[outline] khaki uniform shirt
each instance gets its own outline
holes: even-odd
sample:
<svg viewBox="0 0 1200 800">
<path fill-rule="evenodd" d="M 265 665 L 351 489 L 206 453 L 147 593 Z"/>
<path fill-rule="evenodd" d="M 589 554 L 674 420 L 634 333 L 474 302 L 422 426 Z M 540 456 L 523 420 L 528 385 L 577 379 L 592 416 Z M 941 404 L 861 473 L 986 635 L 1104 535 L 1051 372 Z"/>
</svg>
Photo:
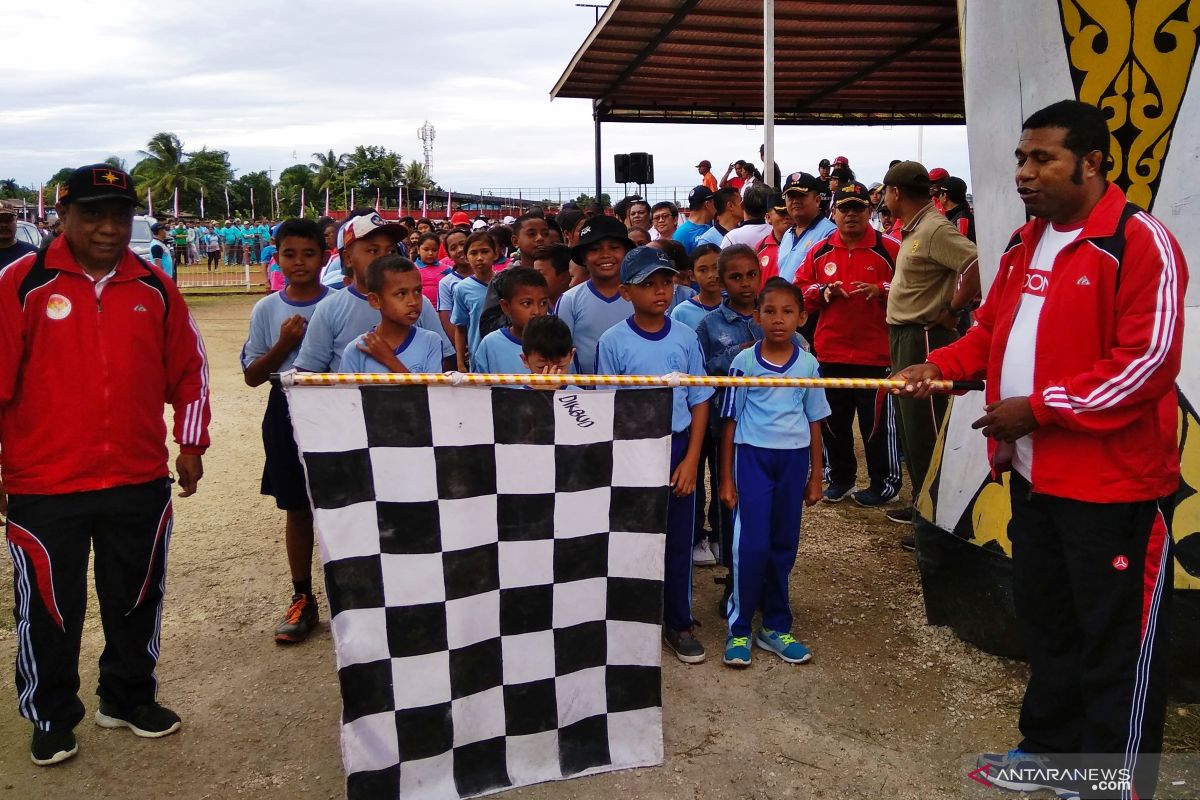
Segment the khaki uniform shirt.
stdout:
<svg viewBox="0 0 1200 800">
<path fill-rule="evenodd" d="M 953 296 L 959 274 L 977 259 L 977 246 L 964 236 L 930 203 L 913 217 L 901 230 L 901 245 L 888 297 L 886 319 L 888 324 L 896 325 L 913 324 L 928 325 L 933 323 Z"/>
</svg>

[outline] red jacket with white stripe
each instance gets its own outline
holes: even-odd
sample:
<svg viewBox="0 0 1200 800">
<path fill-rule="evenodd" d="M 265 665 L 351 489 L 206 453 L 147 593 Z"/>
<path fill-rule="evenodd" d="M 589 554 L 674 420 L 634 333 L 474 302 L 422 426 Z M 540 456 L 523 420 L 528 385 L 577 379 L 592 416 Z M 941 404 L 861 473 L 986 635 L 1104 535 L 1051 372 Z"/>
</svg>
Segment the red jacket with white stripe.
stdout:
<svg viewBox="0 0 1200 800">
<path fill-rule="evenodd" d="M 1091 502 L 1130 502 L 1159 498 L 1176 492 L 1179 478 L 1175 381 L 1180 368 L 1183 326 L 1183 301 L 1188 275 L 1181 248 L 1161 222 L 1128 202 L 1118 186 L 1112 185 L 1088 217 L 1078 238 L 1058 253 L 1038 321 L 1031 407 L 1040 427 L 1033 432 L 1032 486 L 1036 492 Z M 1001 260 L 998 274 L 972 327 L 962 339 L 929 355 L 946 379 L 987 379 L 986 401 L 999 401 L 1000 375 L 1005 349 L 1024 289 L 1027 270 L 1047 222 L 1036 218 L 1017 231 Z M 987 440 L 993 474 L 1009 467 L 1012 447 Z"/>
<path fill-rule="evenodd" d="M 97 298 L 96 285 L 75 260 L 63 236 L 58 237 L 40 254 L 29 254 L 0 271 L 0 461 L 5 488 L 11 494 L 64 494 L 146 482 L 168 476 L 164 402 L 174 406 L 174 435 L 182 453 L 201 454 L 207 449 L 210 414 L 208 370 L 202 339 L 179 290 L 164 273 L 127 250 Z"/>
<path fill-rule="evenodd" d="M 886 309 L 890 285 L 900 244 L 896 239 L 868 228 L 863 238 L 852 248 L 847 247 L 837 231 L 810 249 L 796 274 L 795 285 L 803 291 L 806 309 L 810 312 L 819 312 L 814 338 L 815 350 L 822 363 L 878 366 L 885 367 L 891 364 Z M 879 295 L 871 300 L 861 295 L 852 295 L 848 298 L 834 297 L 827 303 L 822 293 L 825 286 L 839 281 L 848 294 L 854 282 L 874 284 L 880 288 Z"/>
</svg>

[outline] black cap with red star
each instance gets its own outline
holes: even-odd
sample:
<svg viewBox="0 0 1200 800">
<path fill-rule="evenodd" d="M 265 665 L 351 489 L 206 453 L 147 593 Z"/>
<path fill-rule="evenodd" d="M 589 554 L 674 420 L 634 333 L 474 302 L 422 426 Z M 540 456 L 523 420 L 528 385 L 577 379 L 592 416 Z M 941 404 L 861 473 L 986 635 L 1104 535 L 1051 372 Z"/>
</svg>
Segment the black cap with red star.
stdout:
<svg viewBox="0 0 1200 800">
<path fill-rule="evenodd" d="M 108 199 L 122 199 L 136 205 L 138 201 L 133 179 L 126 171 L 107 164 L 94 164 L 81 167 L 75 170 L 59 190 L 58 201 L 65 204 L 80 202 L 91 202 Z"/>
</svg>

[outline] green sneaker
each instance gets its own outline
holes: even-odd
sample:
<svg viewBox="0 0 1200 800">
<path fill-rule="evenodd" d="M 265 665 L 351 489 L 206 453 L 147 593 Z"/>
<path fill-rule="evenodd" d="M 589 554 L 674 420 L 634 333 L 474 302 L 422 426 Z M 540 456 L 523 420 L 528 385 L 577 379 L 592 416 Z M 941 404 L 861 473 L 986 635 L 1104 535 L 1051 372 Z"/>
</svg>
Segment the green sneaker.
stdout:
<svg viewBox="0 0 1200 800">
<path fill-rule="evenodd" d="M 798 641 L 789 633 L 782 633 L 763 628 L 759 632 L 755 640 L 756 645 L 777 655 L 783 660 L 789 663 L 801 664 L 809 662 L 813 656 L 810 649 Z"/>
<path fill-rule="evenodd" d="M 723 664 L 735 667 L 745 667 L 751 665 L 751 653 L 749 637 L 737 637 L 731 636 L 727 640 L 723 658 Z"/>
</svg>

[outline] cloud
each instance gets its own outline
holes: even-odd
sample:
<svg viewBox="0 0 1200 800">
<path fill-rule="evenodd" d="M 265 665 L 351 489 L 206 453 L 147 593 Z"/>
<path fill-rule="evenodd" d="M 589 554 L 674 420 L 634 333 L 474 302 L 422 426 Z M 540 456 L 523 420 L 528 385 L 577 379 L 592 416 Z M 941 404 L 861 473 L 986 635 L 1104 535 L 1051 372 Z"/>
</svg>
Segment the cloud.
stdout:
<svg viewBox="0 0 1200 800">
<path fill-rule="evenodd" d="M 146 0 L 62 0 L 8 15 L 5 62 L 0 73 L 5 88 L 0 130 L 7 158 L 3 168 L 21 183 L 38 183 L 62 167 L 118 155 L 136 164 L 137 152 L 158 131 L 175 131 L 190 149 L 225 149 L 239 173 L 270 168 L 274 174 L 316 151 L 346 151 L 358 144 L 382 144 L 413 160 L 423 157 L 415 131 L 426 119 L 437 127 L 432 173 L 442 185 L 459 191 L 501 187 L 580 190 L 594 184 L 593 127 L 587 100 L 549 100 L 549 91 L 593 25 L 593 11 L 565 0 L 523 0 L 518 4 L 497 4 L 488 0 L 399 0 L 395 2 L 275 0 L 250 4 L 225 0 L 177 6 Z M 603 176 L 610 183 L 614 152 L 653 152 L 659 186 L 689 187 L 698 177 L 692 165 L 707 157 L 719 174 L 729 161 L 756 156 L 761 128 L 612 123 L 602 128 Z M 819 158 L 846 154 L 864 181 L 878 180 L 891 158 L 917 157 L 915 128 L 777 128 L 777 160 L 785 171 L 815 168 Z M 925 128 L 926 163 L 967 175 L 965 128 Z"/>
</svg>

